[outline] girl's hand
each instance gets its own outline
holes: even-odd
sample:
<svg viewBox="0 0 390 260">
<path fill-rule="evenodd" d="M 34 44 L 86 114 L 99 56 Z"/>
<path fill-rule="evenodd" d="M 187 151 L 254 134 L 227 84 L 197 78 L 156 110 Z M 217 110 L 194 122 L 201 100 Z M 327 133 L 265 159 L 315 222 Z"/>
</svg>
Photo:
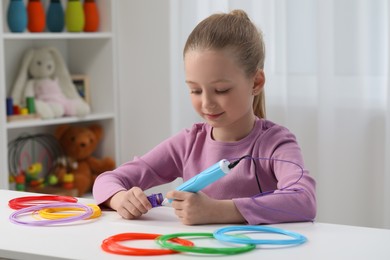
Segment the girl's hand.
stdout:
<svg viewBox="0 0 390 260">
<path fill-rule="evenodd" d="M 179 191 L 174 190 L 167 193 L 166 197 L 173 200 L 171 205 L 175 209 L 175 213 L 179 218 L 183 224 L 189 225 L 213 223 L 214 209 L 216 201 L 210 198 L 205 194 L 201 192 L 195 193 Z"/>
<path fill-rule="evenodd" d="M 108 203 L 110 207 L 117 211 L 119 215 L 126 219 L 134 219 L 138 218 L 142 215 L 147 213 L 152 207 L 152 206 L 143 190 L 138 187 L 134 187 L 127 191 L 121 191 L 112 196 Z"/>
<path fill-rule="evenodd" d="M 187 225 L 206 224 L 229 223 L 244 223 L 245 220 L 234 204 L 233 200 L 217 200 L 210 198 L 205 194 L 201 192 L 195 193 L 174 190 L 167 193 L 166 197 L 173 200 L 171 205 L 175 209 L 175 213 L 179 218 L 183 224 Z"/>
</svg>

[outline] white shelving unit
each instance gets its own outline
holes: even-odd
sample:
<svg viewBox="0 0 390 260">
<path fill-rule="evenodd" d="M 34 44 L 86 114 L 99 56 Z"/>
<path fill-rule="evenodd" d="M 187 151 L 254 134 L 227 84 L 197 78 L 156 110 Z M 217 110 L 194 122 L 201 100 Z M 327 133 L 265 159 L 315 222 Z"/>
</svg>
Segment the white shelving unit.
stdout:
<svg viewBox="0 0 390 260">
<path fill-rule="evenodd" d="M 9 0 L 1 0 L 0 11 L 0 100 L 0 189 L 9 189 L 8 150 L 8 143 L 23 133 L 53 133 L 54 129 L 61 124 L 76 124 L 87 125 L 91 123 L 97 123 L 103 126 L 105 135 L 95 155 L 99 157 L 109 156 L 115 159 L 119 159 L 119 145 L 117 129 L 118 124 L 117 113 L 117 88 L 115 62 L 114 4 L 115 0 L 96 0 L 99 9 L 100 23 L 99 32 L 91 33 L 71 33 L 67 32 L 57 33 L 46 32 L 42 33 L 31 33 L 26 30 L 24 33 L 15 33 L 9 32 L 7 21 L 7 11 Z M 9 95 L 24 53 L 28 48 L 35 48 L 44 46 L 53 46 L 59 50 L 67 64 L 71 74 L 80 74 L 89 76 L 91 103 L 91 114 L 84 118 L 70 117 L 48 120 L 31 120 L 7 122 L 6 111 L 6 99 Z M 62 0 L 62 7 L 66 7 L 67 1 Z M 43 3 L 48 6 L 50 0 L 44 0 Z"/>
</svg>

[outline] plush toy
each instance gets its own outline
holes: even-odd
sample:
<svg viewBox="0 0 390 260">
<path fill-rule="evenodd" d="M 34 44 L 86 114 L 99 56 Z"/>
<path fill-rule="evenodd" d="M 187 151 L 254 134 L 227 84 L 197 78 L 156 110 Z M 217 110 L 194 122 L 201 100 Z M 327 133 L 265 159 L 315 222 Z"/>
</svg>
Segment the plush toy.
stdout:
<svg viewBox="0 0 390 260">
<path fill-rule="evenodd" d="M 35 104 L 36 112 L 44 119 L 55 118 L 65 116 L 84 116 L 90 113 L 90 107 L 79 95 L 66 66 L 58 50 L 53 47 L 44 47 L 36 49 L 29 49 L 24 55 L 20 69 L 12 89 L 11 95 L 13 99 L 14 104 L 22 107 L 26 107 L 26 97 L 35 97 Z"/>
<path fill-rule="evenodd" d="M 96 148 L 99 142 L 103 137 L 103 128 L 99 125 L 82 126 L 64 125 L 60 125 L 55 132 L 55 136 L 59 141 L 66 155 L 67 156 L 74 159 L 77 163 L 76 167 L 72 173 L 74 177 L 74 186 L 78 191 L 78 196 L 81 196 L 91 190 L 93 182 L 100 173 L 114 169 L 115 163 L 112 158 L 106 157 L 102 159 L 98 159 L 92 155 Z"/>
</svg>

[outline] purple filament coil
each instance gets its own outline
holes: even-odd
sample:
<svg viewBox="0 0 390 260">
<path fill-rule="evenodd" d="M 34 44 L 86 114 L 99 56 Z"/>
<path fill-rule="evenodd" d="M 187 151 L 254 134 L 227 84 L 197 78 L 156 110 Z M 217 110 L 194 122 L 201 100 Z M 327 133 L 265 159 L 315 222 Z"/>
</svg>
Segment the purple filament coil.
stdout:
<svg viewBox="0 0 390 260">
<path fill-rule="evenodd" d="M 12 223 L 30 226 L 47 226 L 56 224 L 60 224 L 72 222 L 80 220 L 89 218 L 93 213 L 92 208 L 86 205 L 79 203 L 63 203 L 50 203 L 33 206 L 28 207 L 20 209 L 12 213 L 9 217 L 9 219 Z M 18 217 L 27 213 L 38 211 L 42 209 L 51 208 L 63 208 L 68 207 L 72 208 L 77 207 L 85 210 L 85 213 L 79 214 L 81 215 L 72 216 L 65 218 L 53 220 L 24 221 L 20 220 Z"/>
<path fill-rule="evenodd" d="M 161 206 L 161 205 L 163 201 L 163 195 L 160 193 L 156 194 L 153 194 L 147 197 L 152 206 L 152 207 L 156 207 Z"/>
</svg>

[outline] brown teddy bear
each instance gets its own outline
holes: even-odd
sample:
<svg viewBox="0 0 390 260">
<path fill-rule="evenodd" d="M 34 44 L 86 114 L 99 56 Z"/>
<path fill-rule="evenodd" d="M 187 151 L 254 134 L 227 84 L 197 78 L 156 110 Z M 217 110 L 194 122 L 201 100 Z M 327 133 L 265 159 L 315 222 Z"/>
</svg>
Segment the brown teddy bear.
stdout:
<svg viewBox="0 0 390 260">
<path fill-rule="evenodd" d="M 76 162 L 76 163 L 72 171 L 74 178 L 74 186 L 78 191 L 78 196 L 83 196 L 86 192 L 90 192 L 94 181 L 99 174 L 114 169 L 115 167 L 115 163 L 113 159 L 108 157 L 101 159 L 92 156 L 99 142 L 103 137 L 103 129 L 100 125 L 78 126 L 65 124 L 58 127 L 55 132 L 55 136 L 59 141 L 64 151 L 65 155 Z"/>
</svg>

